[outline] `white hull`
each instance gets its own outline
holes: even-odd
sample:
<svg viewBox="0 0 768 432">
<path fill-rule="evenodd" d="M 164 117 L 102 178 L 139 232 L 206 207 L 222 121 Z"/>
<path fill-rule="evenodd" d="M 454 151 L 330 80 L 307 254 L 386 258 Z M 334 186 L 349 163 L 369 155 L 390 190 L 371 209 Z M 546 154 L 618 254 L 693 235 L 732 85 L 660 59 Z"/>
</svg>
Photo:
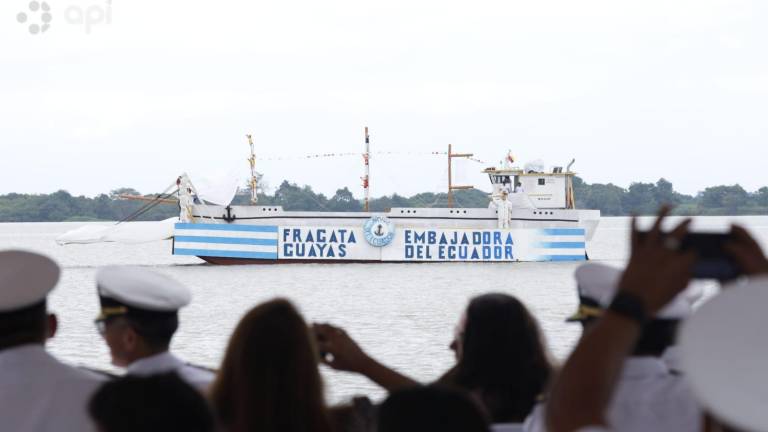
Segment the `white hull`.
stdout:
<svg viewBox="0 0 768 432">
<path fill-rule="evenodd" d="M 387 212 L 312 212 L 286 211 L 278 206 L 234 206 L 230 207 L 195 205 L 192 209 L 192 223 L 177 226 L 174 253 L 181 255 L 196 255 L 211 262 L 407 262 L 430 261 L 545 261 L 582 260 L 586 258 L 587 244 L 592 238 L 599 222 L 600 212 L 596 210 L 546 209 L 525 209 L 513 210 L 508 226 L 500 228 L 495 209 L 395 208 Z M 371 232 L 371 220 L 382 221 L 393 233 L 383 241 L 378 241 Z"/>
</svg>

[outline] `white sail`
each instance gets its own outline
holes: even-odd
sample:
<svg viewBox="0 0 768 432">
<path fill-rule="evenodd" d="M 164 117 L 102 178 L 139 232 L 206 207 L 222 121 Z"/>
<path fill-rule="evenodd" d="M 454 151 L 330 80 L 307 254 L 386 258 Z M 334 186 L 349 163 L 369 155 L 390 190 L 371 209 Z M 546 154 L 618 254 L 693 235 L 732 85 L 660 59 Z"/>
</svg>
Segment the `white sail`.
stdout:
<svg viewBox="0 0 768 432">
<path fill-rule="evenodd" d="M 89 224 L 67 232 L 57 237 L 56 242 L 61 245 L 72 244 L 84 244 L 104 242 L 134 243 L 142 243 L 170 239 L 173 235 L 174 225 L 178 222 L 178 218 L 174 217 L 162 221 L 142 222 L 125 222 L 118 224 L 103 225 L 101 224 Z"/>
</svg>

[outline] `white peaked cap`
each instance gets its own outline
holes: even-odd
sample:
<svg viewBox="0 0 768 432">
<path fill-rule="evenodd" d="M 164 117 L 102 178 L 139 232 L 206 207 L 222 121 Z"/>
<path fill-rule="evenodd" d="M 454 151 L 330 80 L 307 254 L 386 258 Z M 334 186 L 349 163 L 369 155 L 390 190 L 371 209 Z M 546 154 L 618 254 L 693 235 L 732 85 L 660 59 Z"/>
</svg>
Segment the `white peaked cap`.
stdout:
<svg viewBox="0 0 768 432">
<path fill-rule="evenodd" d="M 99 296 L 108 298 L 134 308 L 151 311 L 166 312 L 175 311 L 189 304 L 191 300 L 191 292 L 185 285 L 163 274 L 146 269 L 122 266 L 111 266 L 100 269 L 96 275 L 96 280 Z"/>
<path fill-rule="evenodd" d="M 44 300 L 57 284 L 60 274 L 60 268 L 54 261 L 47 257 L 36 253 L 19 250 L 0 251 L 0 313 L 11 312 L 31 306 Z"/>
<path fill-rule="evenodd" d="M 593 300 L 599 308 L 604 309 L 608 308 L 617 292 L 623 272 L 621 269 L 600 263 L 587 263 L 578 267 L 575 272 L 575 277 L 580 298 L 587 298 Z M 693 311 L 692 304 L 701 297 L 701 288 L 692 285 L 676 297 L 657 313 L 655 318 L 664 319 L 682 319 L 688 317 Z M 577 321 L 581 318 L 581 311 L 568 320 Z"/>
<path fill-rule="evenodd" d="M 768 375 L 764 372 L 768 361 L 768 316 L 765 309 L 768 304 L 768 277 L 754 278 L 745 285 L 733 285 L 723 288 L 723 292 L 704 304 L 683 324 L 679 336 L 682 364 L 695 395 L 706 409 L 729 426 L 743 430 L 768 431 L 768 410 L 765 405 L 768 400 Z"/>
</svg>

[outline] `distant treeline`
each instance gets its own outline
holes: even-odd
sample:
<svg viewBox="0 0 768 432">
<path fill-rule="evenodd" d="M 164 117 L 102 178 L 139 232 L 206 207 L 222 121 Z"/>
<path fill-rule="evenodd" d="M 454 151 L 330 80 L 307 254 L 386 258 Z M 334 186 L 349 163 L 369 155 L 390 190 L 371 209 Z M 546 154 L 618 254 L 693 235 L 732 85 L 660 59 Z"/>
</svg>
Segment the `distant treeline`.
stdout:
<svg viewBox="0 0 768 432">
<path fill-rule="evenodd" d="M 603 215 L 610 216 L 636 215 L 653 215 L 661 204 L 670 204 L 675 206 L 674 214 L 685 215 L 768 215 L 768 187 L 763 187 L 754 192 L 749 192 L 739 185 L 708 187 L 694 196 L 681 194 L 674 190 L 672 183 L 662 178 L 655 183 L 632 183 L 627 189 L 611 184 L 588 184 L 578 177 L 574 181 L 577 208 L 601 209 Z"/>
<path fill-rule="evenodd" d="M 754 192 L 748 192 L 738 185 L 710 187 L 694 196 L 681 194 L 674 191 L 673 185 L 663 178 L 655 183 L 633 183 L 627 189 L 611 184 L 588 184 L 577 176 L 574 186 L 578 208 L 601 210 L 604 216 L 619 216 L 632 214 L 649 215 L 655 213 L 660 204 L 668 203 L 676 205 L 675 213 L 689 215 L 768 215 L 768 187 L 763 187 Z M 118 198 L 120 194 L 140 195 L 139 191 L 129 188 L 123 188 L 92 198 L 81 196 L 76 197 L 63 190 L 50 194 L 15 194 L 0 195 L 0 222 L 44 222 L 106 220 L 121 220 L 133 214 L 146 203 L 139 201 L 129 201 Z M 354 197 L 348 188 L 339 189 L 331 198 L 315 191 L 309 186 L 301 186 L 285 181 L 271 194 L 259 193 L 259 205 L 280 205 L 287 210 L 326 211 L 361 211 L 363 207 L 362 201 Z M 382 211 L 395 207 L 447 207 L 447 194 L 426 192 L 407 197 L 396 194 L 372 199 L 370 205 L 371 211 Z M 464 208 L 487 207 L 489 201 L 488 192 L 477 190 L 462 190 L 454 193 L 455 206 Z M 178 206 L 160 204 L 144 213 L 135 220 L 160 220 L 178 215 Z M 250 201 L 247 191 L 235 197 L 233 205 L 246 205 Z"/>
</svg>

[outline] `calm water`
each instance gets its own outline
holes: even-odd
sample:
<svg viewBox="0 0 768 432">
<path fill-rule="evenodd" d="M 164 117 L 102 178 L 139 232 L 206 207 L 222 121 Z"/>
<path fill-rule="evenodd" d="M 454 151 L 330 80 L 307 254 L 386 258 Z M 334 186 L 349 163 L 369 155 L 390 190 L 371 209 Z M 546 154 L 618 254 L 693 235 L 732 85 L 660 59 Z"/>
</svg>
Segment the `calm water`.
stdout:
<svg viewBox="0 0 768 432">
<path fill-rule="evenodd" d="M 53 239 L 59 234 L 83 225 L 79 223 L 25 223 L 20 224 L 0 224 L 0 248 L 24 248 L 43 252 L 57 259 L 64 269 L 62 280 L 50 299 L 50 308 L 60 316 L 60 331 L 50 343 L 52 351 L 71 363 L 112 370 L 107 350 L 91 322 L 99 309 L 93 279 L 97 267 L 110 264 L 127 264 L 151 267 L 174 277 L 190 286 L 194 294 L 193 303 L 182 311 L 180 329 L 173 343 L 173 350 L 188 361 L 212 367 L 218 366 L 229 335 L 240 317 L 253 305 L 278 296 L 288 298 L 300 307 L 308 321 L 330 322 L 342 326 L 378 359 L 420 380 L 428 381 L 436 378 L 452 364 L 453 356 L 448 347 L 455 323 L 471 296 L 491 291 L 505 292 L 519 297 L 539 319 L 554 358 L 563 360 L 579 336 L 578 328 L 562 321 L 576 306 L 575 286 L 572 275 L 577 263 L 472 263 L 345 265 L 210 266 L 195 258 L 172 256 L 170 241 L 137 245 L 107 244 L 58 246 Z M 623 264 L 627 255 L 628 218 L 604 218 L 588 252 L 594 260 Z M 363 378 L 324 369 L 329 400 L 340 401 L 358 393 L 379 397 L 383 392 Z M 743 217 L 739 218 L 698 218 L 695 227 L 710 230 L 723 229 L 734 219 L 750 227 L 764 245 L 768 245 L 768 217 Z M 707 284 L 707 291 L 717 289 L 713 284 Z"/>
</svg>

